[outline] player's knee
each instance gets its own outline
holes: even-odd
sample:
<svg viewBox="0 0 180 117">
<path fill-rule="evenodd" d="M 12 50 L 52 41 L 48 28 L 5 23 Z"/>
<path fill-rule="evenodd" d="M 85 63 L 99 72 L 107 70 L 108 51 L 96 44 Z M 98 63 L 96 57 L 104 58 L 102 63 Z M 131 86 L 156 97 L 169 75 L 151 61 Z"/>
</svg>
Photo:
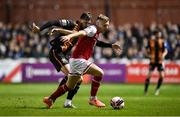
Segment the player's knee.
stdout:
<svg viewBox="0 0 180 117">
<path fill-rule="evenodd" d="M 164 72 L 159 72 L 160 79 L 161 78 L 165 77 L 164 76 Z"/>
<path fill-rule="evenodd" d="M 99 77 L 103 77 L 104 75 L 104 71 L 103 70 L 99 70 L 98 74 L 96 75 Z"/>
<path fill-rule="evenodd" d="M 62 85 L 66 83 L 68 78 L 66 75 L 62 80 L 59 85 L 61 86 Z"/>
<path fill-rule="evenodd" d="M 82 83 L 82 79 L 80 79 L 77 84 L 78 86 Z"/>
<path fill-rule="evenodd" d="M 76 75 L 71 75 L 73 74 L 69 75 L 67 83 L 66 83 L 69 89 L 72 90 L 73 90 L 79 81 L 80 81 L 81 77 L 82 76 Z"/>
</svg>

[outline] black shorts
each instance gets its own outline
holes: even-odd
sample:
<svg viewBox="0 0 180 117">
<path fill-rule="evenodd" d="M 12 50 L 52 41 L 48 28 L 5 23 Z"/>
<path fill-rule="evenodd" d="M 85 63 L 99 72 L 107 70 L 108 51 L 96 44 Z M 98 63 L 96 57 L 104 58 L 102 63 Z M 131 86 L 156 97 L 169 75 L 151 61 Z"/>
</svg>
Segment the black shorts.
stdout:
<svg viewBox="0 0 180 117">
<path fill-rule="evenodd" d="M 57 52 L 55 49 L 51 48 L 49 52 L 49 58 L 51 62 L 59 73 L 60 69 L 61 71 L 62 66 L 66 65 L 67 63 L 68 65 L 68 61 L 64 54 L 60 52 Z"/>
<path fill-rule="evenodd" d="M 152 71 L 157 67 L 157 70 L 160 71 L 164 71 L 164 67 L 163 64 L 155 63 L 150 63 L 149 66 L 149 70 Z"/>
</svg>

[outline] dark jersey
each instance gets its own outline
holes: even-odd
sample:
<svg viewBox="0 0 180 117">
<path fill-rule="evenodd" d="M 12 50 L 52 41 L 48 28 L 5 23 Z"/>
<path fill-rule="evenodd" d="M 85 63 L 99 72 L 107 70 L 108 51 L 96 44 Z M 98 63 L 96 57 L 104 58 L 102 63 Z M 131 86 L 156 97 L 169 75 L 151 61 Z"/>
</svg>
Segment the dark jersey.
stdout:
<svg viewBox="0 0 180 117">
<path fill-rule="evenodd" d="M 73 30 L 77 25 L 77 23 L 71 20 L 63 19 L 59 20 L 51 21 L 49 21 L 40 27 L 40 31 L 41 31 L 47 28 L 54 27 L 54 26 L 69 30 Z M 62 52 L 62 48 L 63 44 L 64 44 L 61 40 L 61 36 L 64 36 L 64 34 L 58 34 L 54 39 L 50 41 L 50 44 L 52 47 L 54 49 L 58 52 Z M 72 46 L 70 46 L 68 50 L 71 50 Z M 64 51 L 66 52 L 64 52 L 62 53 L 67 54 L 68 51 Z"/>
<path fill-rule="evenodd" d="M 63 19 L 59 20 L 49 21 L 40 27 L 40 31 L 45 30 L 43 29 L 49 28 L 53 26 L 60 27 L 64 29 L 73 30 L 76 25 L 76 24 L 77 23 L 72 20 Z"/>
<path fill-rule="evenodd" d="M 162 64 L 163 58 L 163 56 L 162 56 L 164 52 L 166 47 L 165 44 L 164 39 L 160 38 L 156 39 L 151 38 L 148 42 L 148 44 L 146 48 L 149 49 L 150 53 L 150 62 L 153 63 Z"/>
</svg>

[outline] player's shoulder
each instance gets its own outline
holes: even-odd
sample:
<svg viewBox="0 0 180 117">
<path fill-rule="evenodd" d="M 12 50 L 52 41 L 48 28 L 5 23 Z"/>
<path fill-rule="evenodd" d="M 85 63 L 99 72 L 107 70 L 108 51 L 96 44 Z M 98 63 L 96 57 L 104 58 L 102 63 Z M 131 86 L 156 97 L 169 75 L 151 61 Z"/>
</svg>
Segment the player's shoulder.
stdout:
<svg viewBox="0 0 180 117">
<path fill-rule="evenodd" d="M 94 32 L 97 32 L 97 27 L 95 25 L 91 25 L 86 28 L 84 29 L 87 30 Z"/>
<path fill-rule="evenodd" d="M 67 21 L 71 22 L 75 22 L 71 19 L 66 19 L 62 18 L 64 19 L 59 19 L 59 21 L 67 22 Z"/>
<path fill-rule="evenodd" d="M 75 25 L 77 23 L 71 19 L 60 19 L 59 21 L 63 26 L 70 25 Z"/>
<path fill-rule="evenodd" d="M 88 37 L 92 37 L 97 33 L 97 29 L 95 25 L 91 25 L 84 29 L 84 30 L 87 34 Z"/>
<path fill-rule="evenodd" d="M 96 29 L 97 31 L 97 27 L 95 25 L 91 25 L 87 27 L 89 28 Z"/>
</svg>

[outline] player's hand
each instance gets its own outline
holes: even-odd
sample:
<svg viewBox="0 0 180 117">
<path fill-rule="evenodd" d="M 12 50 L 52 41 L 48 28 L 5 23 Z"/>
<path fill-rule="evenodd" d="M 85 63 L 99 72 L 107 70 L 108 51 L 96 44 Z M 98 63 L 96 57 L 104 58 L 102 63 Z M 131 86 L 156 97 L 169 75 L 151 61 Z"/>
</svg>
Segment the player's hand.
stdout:
<svg viewBox="0 0 180 117">
<path fill-rule="evenodd" d="M 62 36 L 61 39 L 62 37 L 61 41 L 64 43 L 69 43 L 70 39 L 68 36 Z"/>
<path fill-rule="evenodd" d="M 115 43 L 111 45 L 113 46 L 112 47 L 117 55 L 120 55 L 122 53 L 122 49 L 120 45 L 121 44 Z"/>
<path fill-rule="evenodd" d="M 40 31 L 40 29 L 33 21 L 32 28 L 32 32 L 37 33 L 41 32 Z"/>
</svg>

